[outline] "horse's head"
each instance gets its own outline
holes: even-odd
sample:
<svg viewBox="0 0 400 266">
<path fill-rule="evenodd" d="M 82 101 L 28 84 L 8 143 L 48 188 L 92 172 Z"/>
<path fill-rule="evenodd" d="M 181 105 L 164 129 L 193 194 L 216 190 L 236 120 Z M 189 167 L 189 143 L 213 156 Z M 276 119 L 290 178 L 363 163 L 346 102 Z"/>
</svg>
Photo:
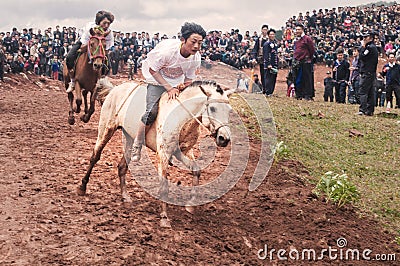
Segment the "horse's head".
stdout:
<svg viewBox="0 0 400 266">
<path fill-rule="evenodd" d="M 93 69 L 96 70 L 100 70 L 104 62 L 106 55 L 105 49 L 106 45 L 106 39 L 105 39 L 108 34 L 110 34 L 110 31 L 106 32 L 103 32 L 101 28 L 93 28 L 89 30 L 91 35 L 88 46 L 88 53 L 89 59 L 93 65 Z"/>
<path fill-rule="evenodd" d="M 203 93 L 207 96 L 206 108 L 202 115 L 202 120 L 204 125 L 209 128 L 212 136 L 216 138 L 216 143 L 218 146 L 225 147 L 229 144 L 231 137 L 231 132 L 229 126 L 229 116 L 232 108 L 229 104 L 228 94 L 215 82 L 203 82 L 198 85 Z"/>
</svg>

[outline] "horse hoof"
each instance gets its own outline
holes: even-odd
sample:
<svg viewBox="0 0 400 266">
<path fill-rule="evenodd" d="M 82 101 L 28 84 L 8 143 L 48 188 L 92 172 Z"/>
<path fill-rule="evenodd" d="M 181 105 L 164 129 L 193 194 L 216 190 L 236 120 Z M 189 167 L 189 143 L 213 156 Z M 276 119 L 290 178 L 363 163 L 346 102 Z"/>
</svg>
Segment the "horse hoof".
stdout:
<svg viewBox="0 0 400 266">
<path fill-rule="evenodd" d="M 171 226 L 170 222 L 168 218 L 161 218 L 160 225 L 162 228 L 171 228 Z"/>
<path fill-rule="evenodd" d="M 195 208 L 192 206 L 185 206 L 185 209 L 188 213 L 193 214 L 194 214 Z"/>
<path fill-rule="evenodd" d="M 88 123 L 89 119 L 90 118 L 86 115 L 82 115 L 80 118 L 82 122 L 83 121 L 84 123 Z"/>
<path fill-rule="evenodd" d="M 124 204 L 125 203 L 132 203 L 132 201 L 131 197 L 127 196 L 123 196 L 122 200 Z"/>
<path fill-rule="evenodd" d="M 69 117 L 68 120 L 68 122 L 70 125 L 74 125 L 75 123 L 75 118 L 73 117 Z"/>
<path fill-rule="evenodd" d="M 84 196 L 86 193 L 86 189 L 81 189 L 83 188 L 79 187 L 77 189 L 77 194 L 80 196 Z"/>
</svg>

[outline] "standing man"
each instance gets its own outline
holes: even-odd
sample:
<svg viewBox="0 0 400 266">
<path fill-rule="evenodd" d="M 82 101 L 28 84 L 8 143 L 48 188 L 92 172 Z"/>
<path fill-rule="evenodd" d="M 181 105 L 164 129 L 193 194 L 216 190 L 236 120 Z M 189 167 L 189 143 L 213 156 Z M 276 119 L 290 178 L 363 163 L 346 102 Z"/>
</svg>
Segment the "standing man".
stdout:
<svg viewBox="0 0 400 266">
<path fill-rule="evenodd" d="M 346 90 L 350 75 L 350 66 L 346 59 L 344 57 L 344 50 L 340 48 L 336 51 L 337 56 L 337 60 L 335 60 L 333 67 L 333 77 L 335 80 L 335 98 L 337 103 L 345 103 L 346 95 Z"/>
<path fill-rule="evenodd" d="M 263 92 L 265 95 L 266 91 L 265 74 L 265 70 L 263 58 L 263 46 L 268 39 L 268 25 L 263 25 L 261 29 L 262 32 L 255 42 L 254 48 L 253 49 L 253 53 L 254 57 L 259 65 L 260 70 L 261 82 L 263 86 Z"/>
<path fill-rule="evenodd" d="M 374 88 L 374 84 L 376 79 L 376 73 L 378 61 L 378 50 L 374 43 L 374 37 L 378 35 L 376 31 L 370 31 L 363 35 L 364 38 L 362 44 L 359 55 L 360 75 L 360 88 L 359 92 L 360 100 L 360 104 L 359 111 L 356 115 L 363 115 L 372 116 L 374 112 L 375 104 Z"/>
<path fill-rule="evenodd" d="M 292 65 L 295 78 L 295 90 L 297 99 L 313 100 L 314 94 L 314 80 L 312 60 L 315 52 L 314 44 L 311 38 L 304 33 L 304 25 L 300 24 L 296 24 L 295 32 L 296 38 L 294 44 L 294 50 L 293 61 Z"/>
<path fill-rule="evenodd" d="M 273 28 L 268 31 L 268 41 L 265 42 L 263 46 L 263 61 L 265 77 L 264 76 L 265 84 L 265 92 L 266 96 L 272 96 L 274 91 L 278 72 L 278 46 L 275 37 L 276 32 Z"/>
<path fill-rule="evenodd" d="M 386 80 L 386 93 L 387 107 L 386 112 L 390 114 L 390 108 L 396 106 L 393 102 L 393 91 L 396 97 L 396 101 L 398 102 L 400 98 L 400 66 L 396 61 L 395 54 L 393 53 L 389 53 L 388 58 L 388 63 L 384 65 L 382 72 L 383 76 L 385 76 Z"/>
<path fill-rule="evenodd" d="M 359 66 L 359 48 L 355 48 L 353 51 L 353 59 L 352 64 L 350 68 L 351 72 L 351 79 L 350 77 L 351 85 L 352 85 L 355 96 L 356 103 L 359 104 L 360 104 L 359 92 L 360 79 Z"/>
</svg>

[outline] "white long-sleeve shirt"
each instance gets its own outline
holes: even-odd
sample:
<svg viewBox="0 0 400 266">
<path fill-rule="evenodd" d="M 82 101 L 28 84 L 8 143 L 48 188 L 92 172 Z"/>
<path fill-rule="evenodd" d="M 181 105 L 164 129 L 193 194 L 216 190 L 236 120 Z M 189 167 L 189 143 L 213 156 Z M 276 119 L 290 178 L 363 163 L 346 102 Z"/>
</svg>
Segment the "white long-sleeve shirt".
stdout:
<svg viewBox="0 0 400 266">
<path fill-rule="evenodd" d="M 91 36 L 90 31 L 90 29 L 95 27 L 99 25 L 94 24 L 96 23 L 94 22 L 88 22 L 85 27 L 79 31 L 79 39 L 82 43 L 83 44 L 88 44 L 89 41 Z M 106 50 L 109 50 L 113 45 L 114 47 L 114 38 L 112 30 L 106 37 L 105 39 L 106 41 Z"/>
<path fill-rule="evenodd" d="M 180 52 L 181 45 L 181 41 L 176 39 L 168 39 L 162 41 L 152 50 L 148 53 L 147 59 L 143 63 L 142 72 L 147 82 L 154 84 L 159 84 L 150 73 L 149 69 L 159 72 L 166 81 L 173 87 L 177 86 L 179 84 L 184 82 L 185 78 L 194 80 L 196 77 L 196 70 L 200 67 L 201 61 L 201 57 L 199 51 L 195 55 L 191 55 L 187 58 L 183 57 Z"/>
</svg>

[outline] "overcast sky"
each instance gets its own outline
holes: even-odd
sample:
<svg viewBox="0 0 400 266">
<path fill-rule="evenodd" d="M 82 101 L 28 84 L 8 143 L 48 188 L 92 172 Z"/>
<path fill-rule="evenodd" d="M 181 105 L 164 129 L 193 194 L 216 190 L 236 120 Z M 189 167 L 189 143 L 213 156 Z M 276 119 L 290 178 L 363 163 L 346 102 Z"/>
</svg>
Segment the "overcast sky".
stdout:
<svg viewBox="0 0 400 266">
<path fill-rule="evenodd" d="M 93 21 L 96 12 L 103 9 L 111 11 L 115 16 L 115 20 L 112 25 L 112 29 L 124 32 L 145 31 L 151 34 L 158 32 L 165 33 L 169 36 L 174 35 L 180 30 L 180 26 L 187 20 L 201 24 L 207 31 L 215 29 L 225 31 L 236 28 L 243 32 L 247 30 L 260 32 L 261 25 L 265 23 L 276 29 L 280 28 L 290 16 L 313 9 L 343 6 L 353 6 L 370 3 L 374 1 L 352 0 L 318 0 L 314 1 L 302 0 L 283 0 L 279 1 L 261 0 L 140 0 L 41 0 L 12 0 L 6 1 L 2 0 L 0 8 L 0 31 L 10 31 L 14 26 L 21 30 L 25 28 L 44 29 L 50 27 L 54 29 L 56 25 L 81 27 L 89 21 Z"/>
</svg>

